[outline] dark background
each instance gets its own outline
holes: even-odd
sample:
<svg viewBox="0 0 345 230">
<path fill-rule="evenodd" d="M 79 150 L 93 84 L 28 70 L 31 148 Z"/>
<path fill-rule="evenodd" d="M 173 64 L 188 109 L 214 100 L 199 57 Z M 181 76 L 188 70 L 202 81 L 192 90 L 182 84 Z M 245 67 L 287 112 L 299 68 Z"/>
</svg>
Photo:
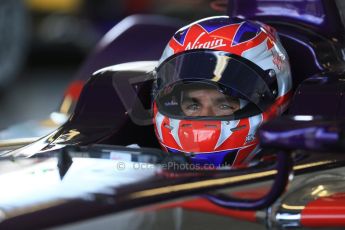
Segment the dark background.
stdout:
<svg viewBox="0 0 345 230">
<path fill-rule="evenodd" d="M 12 125 L 30 120 L 37 120 L 46 119 L 50 113 L 58 109 L 59 104 L 62 99 L 64 91 L 78 69 L 84 57 L 83 55 L 75 55 L 74 59 L 72 54 L 68 54 L 70 57 L 67 62 L 65 55 L 60 53 L 53 53 L 49 54 L 31 54 L 28 58 L 29 60 L 24 68 L 7 89 L 0 95 L 0 130 Z M 53 58 L 49 56 L 55 56 Z"/>
</svg>

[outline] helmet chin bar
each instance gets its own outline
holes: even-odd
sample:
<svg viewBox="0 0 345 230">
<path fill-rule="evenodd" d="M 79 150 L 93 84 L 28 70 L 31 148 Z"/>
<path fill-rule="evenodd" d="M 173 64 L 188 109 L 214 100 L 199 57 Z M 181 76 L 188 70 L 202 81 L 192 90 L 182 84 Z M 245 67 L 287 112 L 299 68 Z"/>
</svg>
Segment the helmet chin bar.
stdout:
<svg viewBox="0 0 345 230">
<path fill-rule="evenodd" d="M 271 171 L 275 171 L 275 175 L 274 182 L 269 192 L 263 197 L 259 199 L 249 199 L 247 200 L 235 198 L 228 195 L 222 194 L 209 194 L 205 195 L 206 199 L 217 205 L 227 208 L 235 209 L 248 210 L 256 210 L 264 208 L 269 206 L 273 204 L 283 193 L 289 181 L 290 174 L 292 173 L 292 169 L 293 163 L 291 157 L 289 153 L 281 150 L 277 154 L 277 162 L 276 169 Z"/>
</svg>

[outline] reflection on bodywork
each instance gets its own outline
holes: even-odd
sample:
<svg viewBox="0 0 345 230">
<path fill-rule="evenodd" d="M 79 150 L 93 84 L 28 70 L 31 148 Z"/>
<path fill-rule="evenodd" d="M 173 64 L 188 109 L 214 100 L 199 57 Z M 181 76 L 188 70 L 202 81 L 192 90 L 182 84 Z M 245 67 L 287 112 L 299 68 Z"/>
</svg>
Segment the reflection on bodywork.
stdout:
<svg viewBox="0 0 345 230">
<path fill-rule="evenodd" d="M 88 200 L 92 200 L 96 198 L 91 194 L 103 194 L 114 195 L 115 190 L 112 188 L 128 184 L 134 183 L 148 178 L 154 175 L 157 169 L 155 167 L 137 172 L 132 163 L 128 162 L 123 162 L 124 168 L 119 171 L 117 166 L 118 162 L 101 159 L 73 158 L 74 162 L 63 179 L 61 181 L 57 168 L 57 160 L 53 158 L 23 169 L 11 172 L 0 175 L 0 183 L 8 185 L 1 188 L 0 204 L 1 202 L 0 211 L 4 212 L 4 217 L 8 218 L 43 209 L 61 204 L 65 202 L 69 199 L 75 198 Z M 25 197 L 20 195 L 25 193 Z M 41 192 L 37 193 L 38 189 Z"/>
<path fill-rule="evenodd" d="M 315 167 L 329 164 L 334 163 L 337 161 L 335 160 L 326 160 L 328 161 L 323 161 L 311 163 L 299 165 L 294 166 L 293 169 L 295 170 L 299 170 Z"/>
<path fill-rule="evenodd" d="M 282 204 L 282 206 L 284 209 L 295 210 L 303 210 L 305 206 L 299 206 L 284 204 Z"/>
<path fill-rule="evenodd" d="M 59 138 L 55 141 L 56 143 L 65 142 L 71 140 L 77 136 L 81 134 L 80 133 L 78 130 L 74 129 L 71 130 L 70 129 L 68 133 L 64 133 L 63 135 L 59 136 Z"/>
<path fill-rule="evenodd" d="M 162 188 L 152 189 L 144 191 L 141 191 L 130 195 L 130 198 L 137 199 L 135 198 L 140 198 L 154 196 L 167 193 L 174 191 L 180 191 L 193 189 L 198 188 L 207 187 L 213 185 L 213 186 L 217 185 L 228 184 L 245 181 L 245 180 L 265 177 L 275 175 L 277 172 L 277 170 L 269 170 L 269 171 L 244 175 L 227 178 L 216 179 L 200 181 L 201 182 L 194 182 L 185 184 L 169 186 Z"/>
</svg>

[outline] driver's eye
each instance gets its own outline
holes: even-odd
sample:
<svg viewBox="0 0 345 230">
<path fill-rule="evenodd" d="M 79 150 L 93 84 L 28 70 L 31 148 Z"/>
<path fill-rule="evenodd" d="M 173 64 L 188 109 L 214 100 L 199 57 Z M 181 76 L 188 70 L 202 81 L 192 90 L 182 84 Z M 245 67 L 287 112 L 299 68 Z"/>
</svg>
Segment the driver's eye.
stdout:
<svg viewBox="0 0 345 230">
<path fill-rule="evenodd" d="M 219 107 L 221 110 L 225 110 L 234 109 L 234 107 L 228 104 L 220 104 Z"/>
<path fill-rule="evenodd" d="M 196 111 L 200 109 L 200 105 L 195 103 L 193 104 L 191 104 L 186 107 L 187 110 Z"/>
<path fill-rule="evenodd" d="M 219 108 L 223 110 L 230 109 L 230 106 L 226 104 L 222 104 L 218 106 L 220 107 Z"/>
</svg>

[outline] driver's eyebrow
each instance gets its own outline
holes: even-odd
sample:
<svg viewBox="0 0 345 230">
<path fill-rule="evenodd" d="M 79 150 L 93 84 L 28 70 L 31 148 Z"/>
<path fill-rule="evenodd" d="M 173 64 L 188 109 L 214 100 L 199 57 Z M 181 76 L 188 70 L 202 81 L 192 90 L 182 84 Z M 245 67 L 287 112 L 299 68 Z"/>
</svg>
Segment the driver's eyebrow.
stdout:
<svg viewBox="0 0 345 230">
<path fill-rule="evenodd" d="M 199 99 L 192 97 L 187 96 L 182 99 L 182 103 L 192 102 L 195 103 L 199 103 Z"/>
<path fill-rule="evenodd" d="M 216 98 L 215 101 L 217 103 L 224 103 L 224 102 L 228 103 L 232 101 L 234 99 L 232 99 L 228 97 L 218 97 L 220 98 Z"/>
</svg>

